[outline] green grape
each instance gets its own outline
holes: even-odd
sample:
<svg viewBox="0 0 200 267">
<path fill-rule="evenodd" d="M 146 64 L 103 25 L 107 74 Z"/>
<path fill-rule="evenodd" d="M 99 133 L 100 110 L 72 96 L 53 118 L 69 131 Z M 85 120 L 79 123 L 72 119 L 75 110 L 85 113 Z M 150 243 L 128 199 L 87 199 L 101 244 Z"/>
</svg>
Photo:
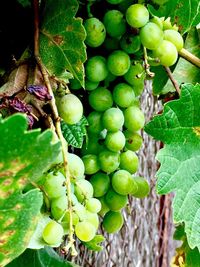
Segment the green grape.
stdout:
<svg viewBox="0 0 200 267">
<path fill-rule="evenodd" d="M 115 191 L 116 192 L 121 195 L 125 195 L 129 194 L 134 190 L 132 189 L 138 186 L 135 184 L 133 179 L 131 175 L 128 171 L 124 170 L 119 170 L 113 174 L 112 179 L 112 186 Z"/>
<path fill-rule="evenodd" d="M 77 198 L 80 201 L 78 202 L 82 202 L 84 199 L 88 199 L 92 197 L 93 195 L 93 188 L 91 184 L 87 180 L 81 179 L 82 180 L 78 180 L 75 184 L 75 194 Z"/>
<path fill-rule="evenodd" d="M 141 148 L 143 141 L 142 137 L 136 132 L 130 132 L 129 130 L 125 130 L 127 131 L 124 131 L 124 134 L 126 138 L 126 148 L 132 151 L 137 151 Z"/>
<path fill-rule="evenodd" d="M 149 13 L 147 9 L 144 5 L 138 4 L 133 4 L 127 9 L 126 14 L 126 18 L 127 22 L 131 27 L 138 28 L 143 27 L 149 20 Z"/>
<path fill-rule="evenodd" d="M 102 81 L 107 77 L 108 73 L 108 71 L 105 58 L 101 56 L 94 56 L 89 59 L 86 64 L 85 69 L 87 79 L 93 82 L 98 82 Z"/>
<path fill-rule="evenodd" d="M 113 4 L 119 4 L 123 2 L 125 0 L 106 0 L 108 3 Z"/>
<path fill-rule="evenodd" d="M 178 57 L 178 53 L 175 45 L 169 41 L 165 40 L 163 40 L 163 41 L 160 45 L 156 50 L 155 49 L 153 54 L 155 58 L 156 57 L 160 59 L 160 63 L 164 66 L 168 67 L 174 65 L 176 62 Z"/>
<path fill-rule="evenodd" d="M 136 172 L 138 168 L 139 162 L 137 155 L 132 151 L 131 150 L 127 150 L 127 151 L 121 153 L 120 156 L 120 168 L 129 172 L 132 174 Z"/>
<path fill-rule="evenodd" d="M 75 233 L 76 235 L 81 241 L 88 242 L 92 240 L 94 238 L 96 231 L 95 227 L 90 223 L 86 221 L 82 221 L 84 222 L 79 222 L 75 227 Z"/>
<path fill-rule="evenodd" d="M 130 54 L 134 54 L 138 51 L 140 50 L 141 45 L 140 36 L 136 35 L 136 36 L 134 35 L 126 34 L 121 38 L 120 43 L 120 45 L 122 49 L 123 50 L 127 53 Z"/>
<path fill-rule="evenodd" d="M 146 197 L 149 193 L 150 192 L 150 188 L 149 183 L 143 178 L 145 177 L 141 177 L 137 176 L 139 177 L 134 177 L 134 181 L 135 181 L 138 187 L 138 190 L 136 192 L 132 192 L 131 195 L 137 198 L 142 198 Z"/>
<path fill-rule="evenodd" d="M 65 230 L 69 230 L 70 226 L 70 215 L 69 211 L 67 211 L 64 216 L 62 220 L 62 225 L 64 229 Z M 79 222 L 79 218 L 77 214 L 74 212 L 72 212 L 72 223 L 74 226 Z"/>
<path fill-rule="evenodd" d="M 90 18 L 86 20 L 85 19 L 84 25 L 86 32 L 87 35 L 85 41 L 86 44 L 91 47 L 97 47 L 101 45 L 104 41 L 106 36 L 106 31 L 103 23 L 98 19 L 93 17 L 94 18 Z"/>
<path fill-rule="evenodd" d="M 101 120 L 102 113 L 95 111 L 92 112 L 88 115 L 87 120 L 89 125 L 87 129 L 88 129 L 89 132 L 94 134 L 98 134 L 103 130 L 103 126 Z"/>
<path fill-rule="evenodd" d="M 135 95 L 132 87 L 125 83 L 119 83 L 114 87 L 113 94 L 113 99 L 116 104 L 120 107 L 125 108 L 129 107 L 135 98 Z"/>
<path fill-rule="evenodd" d="M 44 185 L 44 189 L 47 194 L 49 198 L 57 198 L 66 194 L 66 188 L 64 184 L 65 184 L 65 178 L 61 172 L 56 172 L 58 173 L 54 174 L 52 172 L 47 174 Z"/>
<path fill-rule="evenodd" d="M 86 211 L 86 217 L 84 221 L 87 222 L 91 223 L 95 228 L 97 230 L 99 226 L 99 219 L 97 214 L 89 211 L 87 209 Z"/>
<path fill-rule="evenodd" d="M 121 209 L 126 205 L 128 201 L 128 197 L 124 195 L 121 195 L 116 192 L 112 189 L 110 189 L 105 196 L 105 199 L 106 203 L 110 210 L 115 211 L 117 211 Z"/>
<path fill-rule="evenodd" d="M 152 22 L 148 22 L 140 31 L 140 36 L 141 42 L 143 45 L 145 47 L 151 50 L 155 50 L 160 45 L 163 40 L 163 32 L 160 27 L 156 24 Z"/>
<path fill-rule="evenodd" d="M 99 138 L 96 135 L 92 134 L 89 133 L 88 136 L 88 141 L 83 144 L 81 152 L 82 155 L 89 154 L 94 154 L 96 155 L 100 153 L 104 148 L 99 142 Z"/>
<path fill-rule="evenodd" d="M 64 214 L 68 207 L 68 205 L 67 196 L 65 195 L 63 196 L 62 196 L 58 198 L 53 199 L 51 203 L 51 213 L 54 218 L 54 219 L 59 220 Z"/>
<path fill-rule="evenodd" d="M 82 88 L 82 87 L 79 81 L 75 79 L 71 79 L 70 82 L 70 89 L 74 90 L 78 90 Z"/>
<path fill-rule="evenodd" d="M 104 83 L 109 85 L 109 83 L 114 81 L 116 78 L 116 76 L 109 72 L 109 73 L 104 82 L 106 82 Z"/>
<path fill-rule="evenodd" d="M 128 70 L 130 66 L 130 58 L 128 54 L 121 50 L 117 50 L 113 52 L 108 56 L 107 63 L 108 68 L 111 73 L 116 76 L 123 76 Z"/>
<path fill-rule="evenodd" d="M 72 204 L 73 206 L 77 204 L 78 203 L 78 199 L 77 198 L 74 194 L 75 193 L 71 193 L 71 198 Z"/>
<path fill-rule="evenodd" d="M 92 184 L 94 191 L 94 197 L 100 197 L 106 194 L 110 186 L 110 180 L 109 176 L 102 172 L 99 172 L 91 176 L 90 181 L 91 185 Z"/>
<path fill-rule="evenodd" d="M 99 85 L 99 82 L 93 82 L 86 79 L 85 82 L 85 88 L 87 91 L 91 91 L 96 89 Z"/>
<path fill-rule="evenodd" d="M 99 158 L 98 156 L 101 170 L 107 173 L 110 173 L 116 170 L 119 166 L 120 162 L 119 153 L 110 151 L 109 150 L 105 150 L 101 152 L 100 151 Z"/>
<path fill-rule="evenodd" d="M 106 137 L 105 142 L 106 147 L 110 150 L 114 152 L 117 152 L 123 149 L 125 145 L 126 140 L 124 134 L 120 131 L 116 131 L 118 132 L 109 132 Z"/>
<path fill-rule="evenodd" d="M 46 225 L 43 231 L 42 236 L 45 242 L 50 245 L 55 245 L 61 242 L 63 237 L 64 233 L 63 227 L 58 223 L 57 222 L 52 220 Z"/>
<path fill-rule="evenodd" d="M 134 106 L 129 106 L 124 112 L 125 123 L 124 124 L 127 129 L 132 132 L 137 131 L 143 128 L 145 123 L 145 118 L 143 113 L 138 107 Z"/>
<path fill-rule="evenodd" d="M 82 160 L 83 161 L 85 168 L 85 174 L 90 175 L 91 175 L 99 171 L 100 169 L 100 168 L 97 155 L 89 154 L 88 154 L 84 156 L 83 155 Z"/>
<path fill-rule="evenodd" d="M 172 29 L 168 29 L 170 30 L 165 30 L 164 33 L 164 40 L 170 41 L 172 43 L 176 46 L 177 50 L 178 51 L 179 51 L 183 48 L 184 42 L 182 37 L 180 33 Z"/>
<path fill-rule="evenodd" d="M 141 82 L 142 84 L 142 89 L 144 86 L 144 82 L 145 74 L 143 66 L 139 63 L 138 63 L 134 65 L 131 65 L 128 71 L 124 76 L 124 78 L 129 84 L 133 86 L 133 90 L 137 89 L 137 87 Z"/>
<path fill-rule="evenodd" d="M 103 197 L 100 197 L 99 200 L 101 203 L 101 209 L 98 214 L 103 217 L 106 213 L 110 210 L 106 203 L 104 195 Z"/>
<path fill-rule="evenodd" d="M 86 203 L 86 209 L 91 212 L 94 213 L 98 213 L 101 209 L 101 203 L 98 199 L 94 198 L 91 198 L 87 200 Z"/>
<path fill-rule="evenodd" d="M 64 121 L 68 124 L 74 124 L 78 122 L 79 122 L 83 115 L 83 107 L 81 101 L 76 96 L 72 94 L 67 94 L 69 95 L 65 95 L 62 97 L 57 99 L 57 105 L 59 113 L 59 114 Z"/>
<path fill-rule="evenodd" d="M 112 131 L 113 132 L 117 131 L 122 128 L 122 127 L 124 123 L 124 116 L 122 111 L 118 108 L 112 108 L 108 109 L 103 113 L 102 118 L 103 127 L 107 129 L 108 131 Z"/>
<path fill-rule="evenodd" d="M 118 39 L 107 36 L 103 44 L 103 45 L 107 51 L 117 50 L 119 47 L 119 41 Z"/>
<path fill-rule="evenodd" d="M 70 153 L 67 154 L 69 170 L 70 174 L 71 177 L 77 179 L 82 179 L 80 178 L 84 177 L 84 175 L 85 169 L 84 164 L 81 158 L 78 156 L 74 154 Z"/>
<path fill-rule="evenodd" d="M 162 18 L 160 18 L 156 16 L 155 16 L 149 21 L 154 23 L 157 24 L 157 27 L 158 25 L 160 29 L 163 30 L 163 22 Z"/>
<path fill-rule="evenodd" d="M 124 14 L 117 10 L 109 10 L 109 11 L 105 13 L 103 20 L 104 26 L 105 24 L 106 32 L 112 37 L 113 37 L 117 38 L 122 36 L 126 31 L 126 23 L 123 15 Z"/>
<path fill-rule="evenodd" d="M 77 203 L 73 208 L 74 211 L 77 216 L 79 217 L 80 221 L 81 221 L 85 220 L 86 216 L 86 210 L 85 206 L 81 205 L 83 204 Z"/>
<path fill-rule="evenodd" d="M 118 211 L 110 211 L 104 216 L 103 221 L 103 226 L 105 230 L 109 233 L 115 233 L 119 231 L 123 225 L 124 221 L 122 214 Z"/>
<path fill-rule="evenodd" d="M 97 111 L 101 112 L 106 110 L 112 107 L 113 103 L 113 101 L 111 92 L 107 89 L 102 87 L 98 87 L 98 88 L 92 91 L 89 96 L 89 103 L 92 108 Z"/>
</svg>

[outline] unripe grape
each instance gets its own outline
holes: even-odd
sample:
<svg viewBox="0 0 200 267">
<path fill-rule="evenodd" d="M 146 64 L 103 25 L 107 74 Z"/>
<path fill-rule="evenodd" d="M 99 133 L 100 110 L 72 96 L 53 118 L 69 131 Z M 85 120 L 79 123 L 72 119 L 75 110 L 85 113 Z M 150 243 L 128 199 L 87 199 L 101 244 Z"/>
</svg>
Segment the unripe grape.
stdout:
<svg viewBox="0 0 200 267">
<path fill-rule="evenodd" d="M 123 217 L 120 212 L 109 211 L 105 216 L 103 220 L 103 226 L 105 230 L 109 233 L 114 233 L 119 231 L 123 225 L 124 222 Z"/>
<path fill-rule="evenodd" d="M 80 180 L 78 180 L 75 185 L 75 194 L 78 200 L 81 202 L 85 199 L 88 199 L 92 197 L 93 195 L 93 188 L 89 181 L 82 179 Z"/>
<path fill-rule="evenodd" d="M 46 225 L 43 231 L 42 236 L 45 242 L 50 245 L 55 245 L 59 244 L 62 240 L 63 234 L 64 236 L 64 231 L 62 226 L 58 223 L 57 222 L 52 220 Z"/>
<path fill-rule="evenodd" d="M 97 47 L 101 45 L 104 41 L 106 36 L 106 31 L 103 23 L 98 19 L 93 17 L 94 18 L 90 18 L 86 20 L 85 19 L 84 26 L 87 34 L 85 42 L 88 46 L 93 47 Z"/>
<path fill-rule="evenodd" d="M 168 29 L 170 30 L 165 30 L 164 33 L 164 39 L 171 42 L 172 43 L 176 46 L 178 52 L 179 51 L 183 48 L 183 46 L 184 42 L 182 37 L 180 33 L 172 29 Z"/>
<path fill-rule="evenodd" d="M 111 108 L 109 109 L 108 109 L 103 113 L 102 118 L 103 127 L 104 127 L 109 131 L 110 131 L 114 132 L 120 130 L 124 123 L 124 116 L 122 111 L 118 108 Z"/>
<path fill-rule="evenodd" d="M 55 173 L 55 174 L 51 172 L 52 173 L 48 173 L 45 179 L 44 188 L 44 189 L 47 194 L 49 198 L 57 198 L 66 194 L 66 188 L 64 184 L 65 182 L 65 178 L 61 172 L 59 172 Z"/>
<path fill-rule="evenodd" d="M 81 85 L 79 81 L 75 79 L 70 79 L 70 89 L 74 90 L 78 90 L 81 89 L 82 86 Z"/>
<path fill-rule="evenodd" d="M 146 197 L 149 193 L 150 192 L 150 188 L 149 183 L 143 178 L 145 177 L 136 176 L 138 177 L 134 177 L 134 180 L 138 187 L 138 190 L 137 191 L 132 193 L 131 195 L 137 198 L 142 198 Z"/>
<path fill-rule="evenodd" d="M 98 199 L 94 198 L 91 198 L 87 200 L 86 203 L 86 209 L 91 212 L 94 213 L 98 213 L 101 209 L 101 203 Z"/>
<path fill-rule="evenodd" d="M 113 103 L 112 95 L 110 91 L 107 89 L 102 87 L 98 87 L 98 88 L 92 91 L 89 96 L 89 103 L 94 110 L 99 111 L 99 112 L 104 111 L 112 107 Z"/>
<path fill-rule="evenodd" d="M 124 131 L 124 134 L 126 138 L 126 148 L 132 151 L 136 151 L 139 150 L 142 145 L 143 140 L 141 136 L 136 132 L 132 132 L 128 130 Z"/>
<path fill-rule="evenodd" d="M 91 212 L 87 210 L 86 211 L 86 216 L 84 221 L 87 222 L 91 223 L 95 228 L 95 230 L 97 230 L 99 226 L 99 219 L 97 213 Z"/>
<path fill-rule="evenodd" d="M 129 150 L 126 151 L 121 153 L 120 156 L 120 168 L 126 170 L 132 174 L 136 172 L 138 168 L 139 161 L 137 156 L 133 151 Z"/>
<path fill-rule="evenodd" d="M 90 223 L 86 221 L 82 221 L 84 222 L 79 222 L 75 227 L 75 233 L 76 235 L 81 241 L 88 242 L 94 238 L 96 231 L 95 227 Z"/>
<path fill-rule="evenodd" d="M 99 171 L 100 169 L 100 168 L 97 155 L 88 154 L 84 156 L 83 155 L 82 160 L 83 161 L 85 168 L 85 174 L 90 175 L 91 175 Z"/>
<path fill-rule="evenodd" d="M 125 145 L 126 140 L 124 134 L 120 131 L 116 131 L 118 132 L 109 132 L 106 137 L 105 142 L 106 147 L 110 150 L 114 152 L 118 152 L 118 151 L 122 150 Z"/>
<path fill-rule="evenodd" d="M 54 218 L 54 219 L 59 220 L 64 214 L 68 207 L 68 205 L 67 196 L 65 195 L 63 196 L 62 196 L 58 198 L 53 199 L 51 203 L 51 213 Z"/>
<path fill-rule="evenodd" d="M 94 191 L 94 197 L 101 197 L 106 194 L 110 186 L 110 180 L 109 176 L 102 172 L 99 172 L 91 176 L 90 181 L 91 185 L 92 184 Z"/>
<path fill-rule="evenodd" d="M 88 129 L 89 132 L 94 134 L 98 134 L 103 130 L 103 126 L 101 121 L 102 113 L 101 113 L 97 111 L 94 111 L 90 113 L 87 118 L 88 124 L 89 124 Z"/>
<path fill-rule="evenodd" d="M 124 79 L 131 85 L 132 85 L 134 90 L 136 89 L 134 88 L 138 86 L 138 82 L 144 83 L 144 79 L 145 75 L 143 66 L 139 63 L 138 63 L 134 65 L 131 65 L 128 71 L 124 76 Z"/>
<path fill-rule="evenodd" d="M 123 195 L 121 195 L 116 192 L 112 189 L 110 189 L 107 193 L 105 197 L 105 200 L 107 204 L 110 209 L 110 210 L 115 211 L 117 211 L 121 209 L 126 205 L 128 200 L 127 196 Z"/>
<path fill-rule="evenodd" d="M 89 59 L 86 64 L 85 69 L 87 79 L 93 82 L 99 82 L 104 80 L 108 74 L 108 71 L 105 58 L 101 56 L 94 56 Z"/>
<path fill-rule="evenodd" d="M 122 49 L 123 50 L 127 53 L 129 54 L 133 54 L 140 50 L 141 44 L 141 43 L 139 35 L 134 36 L 136 35 L 125 34 L 121 39 L 120 41 L 120 45 Z"/>
<path fill-rule="evenodd" d="M 128 70 L 130 66 L 130 59 L 128 54 L 121 50 L 117 50 L 115 51 L 109 55 L 107 62 L 107 65 L 109 70 L 113 75 L 118 76 L 123 76 Z"/>
<path fill-rule="evenodd" d="M 126 31 L 126 23 L 123 15 L 124 14 L 117 10 L 109 10 L 109 11 L 105 13 L 103 20 L 104 26 L 105 24 L 106 32 L 112 37 L 113 37 L 117 38 L 122 36 Z"/>
<path fill-rule="evenodd" d="M 131 27 L 138 28 L 143 27 L 149 20 L 149 13 L 147 9 L 144 5 L 138 4 L 133 4 L 127 9 L 126 14 L 126 18 L 127 22 Z"/>
<path fill-rule="evenodd" d="M 117 152 L 113 152 L 108 150 L 105 150 L 100 153 L 98 158 L 99 160 L 100 166 L 102 171 L 107 172 L 105 173 L 110 173 L 114 171 L 119 167 L 120 161 L 119 154 Z"/>
<path fill-rule="evenodd" d="M 125 123 L 124 124 L 128 130 L 132 131 L 132 132 L 140 130 L 144 126 L 145 122 L 145 118 L 143 113 L 138 107 L 134 106 L 129 106 L 124 112 Z"/>
<path fill-rule="evenodd" d="M 85 82 L 85 88 L 87 91 L 91 91 L 95 89 L 99 86 L 99 82 L 93 82 L 86 79 Z"/>
<path fill-rule="evenodd" d="M 118 106 L 124 108 L 129 107 L 135 98 L 135 95 L 132 87 L 125 83 L 119 83 L 114 87 L 113 94 L 113 99 Z"/>
<path fill-rule="evenodd" d="M 71 177 L 77 179 L 82 179 L 80 178 L 84 177 L 84 175 L 85 169 L 84 164 L 81 158 L 78 156 L 74 154 L 70 153 L 67 154 L 68 159 L 68 163 L 70 175 Z"/>
<path fill-rule="evenodd" d="M 103 217 L 106 213 L 110 210 L 105 200 L 105 199 L 104 195 L 103 197 L 100 197 L 99 200 L 101 203 L 101 209 L 98 214 Z"/>
<path fill-rule="evenodd" d="M 135 187 L 137 187 L 136 183 L 134 183 L 134 181 L 131 175 L 128 171 L 124 170 L 119 170 L 113 174 L 112 179 L 112 186 L 115 191 L 116 192 L 121 195 L 125 195 L 129 194 L 133 191 Z"/>
</svg>

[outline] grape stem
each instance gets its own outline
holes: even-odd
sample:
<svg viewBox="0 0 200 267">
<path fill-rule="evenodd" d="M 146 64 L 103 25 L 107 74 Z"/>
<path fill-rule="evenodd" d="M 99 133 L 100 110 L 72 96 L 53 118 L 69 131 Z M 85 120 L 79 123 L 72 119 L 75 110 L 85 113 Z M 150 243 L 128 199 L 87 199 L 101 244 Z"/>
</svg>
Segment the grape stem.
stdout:
<svg viewBox="0 0 200 267">
<path fill-rule="evenodd" d="M 166 72 L 167 72 L 167 74 L 173 85 L 179 95 L 180 95 L 181 90 L 180 89 L 178 82 L 175 80 L 169 67 L 164 67 Z"/>
<path fill-rule="evenodd" d="M 199 68 L 200 68 L 200 58 L 197 57 L 191 53 L 187 50 L 183 48 L 183 49 L 180 50 L 179 53 L 180 56 L 188 61 Z"/>
<path fill-rule="evenodd" d="M 71 250 L 71 254 L 76 257 L 77 253 L 77 252 L 75 248 L 74 241 L 75 241 L 73 237 L 74 235 L 74 231 L 72 217 L 72 210 L 71 189 L 71 185 L 70 174 L 68 164 L 67 155 L 68 151 L 68 147 L 66 147 L 66 142 L 63 136 L 61 129 L 60 118 L 58 112 L 54 95 L 49 78 L 48 72 L 47 71 L 41 59 L 39 52 L 39 1 L 37 0 L 33 0 L 34 20 L 34 54 L 37 64 L 40 69 L 41 72 L 48 91 L 52 98 L 50 102 L 51 109 L 52 109 L 54 125 L 58 136 L 61 142 L 63 157 L 63 163 L 65 174 L 66 179 L 67 195 L 68 199 L 69 215 L 69 242 L 67 246 L 63 248 L 67 253 L 70 248 Z"/>
<path fill-rule="evenodd" d="M 150 70 L 150 66 L 148 62 L 148 58 L 147 51 L 146 47 L 143 47 L 144 55 L 144 67 L 147 75 L 152 78 L 155 76 L 155 73 L 151 72 Z"/>
</svg>

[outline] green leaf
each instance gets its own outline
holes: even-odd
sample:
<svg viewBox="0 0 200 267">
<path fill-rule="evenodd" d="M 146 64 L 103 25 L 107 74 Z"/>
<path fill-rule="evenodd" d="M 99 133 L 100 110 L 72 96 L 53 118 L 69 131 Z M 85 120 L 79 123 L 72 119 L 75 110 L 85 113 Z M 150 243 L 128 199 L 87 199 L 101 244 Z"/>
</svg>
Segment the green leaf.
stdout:
<svg viewBox="0 0 200 267">
<path fill-rule="evenodd" d="M 0 199 L 0 248 L 1 246 L 0 255 L 0 266 L 4 266 L 21 254 L 25 250 L 34 231 L 39 217 L 41 207 L 43 202 L 43 198 L 42 193 L 38 189 L 32 190 L 25 194 L 18 193 L 14 193 L 10 195 L 4 200 Z"/>
<path fill-rule="evenodd" d="M 155 116 L 153 120 L 145 127 L 146 132 L 154 137 L 155 139 L 160 140 L 165 143 L 165 147 L 158 152 L 157 158 L 162 165 L 157 173 L 157 190 L 159 194 L 164 194 L 174 191 L 176 194 L 173 203 L 173 214 L 175 223 L 180 223 L 184 222 L 189 245 L 193 250 L 196 246 L 200 251 L 200 200 L 199 196 L 200 188 L 200 117 L 200 85 L 198 84 L 194 86 L 190 84 L 186 84 L 182 86 L 181 99 L 168 102 L 164 107 L 164 111 L 162 115 Z"/>
<path fill-rule="evenodd" d="M 83 242 L 83 243 L 89 250 L 96 251 L 101 251 L 103 248 L 99 243 L 103 242 L 105 239 L 102 235 L 96 235 L 91 241 L 87 242 Z"/>
<path fill-rule="evenodd" d="M 45 247 L 44 249 L 36 250 L 27 249 L 22 255 L 9 264 L 8 267 L 26 267 L 24 266 L 31 267 L 79 267 L 79 266 L 75 264 L 68 261 L 66 261 L 59 256 L 53 249 L 49 247 Z"/>
<path fill-rule="evenodd" d="M 29 0 L 17 0 L 17 2 L 19 2 L 22 6 L 26 8 L 27 7 L 31 7 L 31 1 Z"/>
<path fill-rule="evenodd" d="M 69 125 L 62 121 L 61 124 L 61 126 L 64 138 L 65 138 L 69 145 L 70 145 L 77 148 L 81 148 L 84 140 L 84 136 L 88 135 L 87 134 L 86 127 L 88 124 L 87 119 L 84 117 L 82 117 L 82 118 L 78 123 L 73 125 Z"/>
<path fill-rule="evenodd" d="M 78 4 L 77 0 L 46 0 L 46 5 L 44 9 L 44 18 L 42 22 L 41 28 L 40 43 L 40 50 L 42 59 L 48 70 L 52 75 L 61 76 L 63 72 L 67 70 L 73 74 L 73 75 L 81 84 L 84 88 L 84 69 L 83 64 L 86 59 L 86 48 L 84 42 L 86 35 L 82 22 L 81 18 L 75 18 L 78 8 Z"/>
<path fill-rule="evenodd" d="M 200 73 L 200 69 L 195 66 L 186 60 L 182 58 L 180 58 L 173 73 L 173 78 L 177 81 L 179 85 L 183 83 L 194 83 L 194 84 L 199 81 Z M 185 48 L 190 52 L 198 57 L 200 57 L 199 41 L 198 33 L 195 27 L 189 33 L 185 42 Z M 168 80 L 168 81 L 161 93 L 164 94 L 168 92 L 171 92 L 175 90 L 170 80 Z"/>
</svg>

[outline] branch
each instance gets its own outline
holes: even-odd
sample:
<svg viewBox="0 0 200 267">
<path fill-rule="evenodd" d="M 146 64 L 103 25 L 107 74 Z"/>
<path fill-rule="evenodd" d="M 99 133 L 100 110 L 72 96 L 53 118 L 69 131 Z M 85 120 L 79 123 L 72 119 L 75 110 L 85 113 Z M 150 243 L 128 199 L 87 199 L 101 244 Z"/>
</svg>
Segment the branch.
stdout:
<svg viewBox="0 0 200 267">
<path fill-rule="evenodd" d="M 35 56 L 39 56 L 39 0 L 33 0 L 33 4 L 34 16 L 34 54 Z"/>
<path fill-rule="evenodd" d="M 197 57 L 191 53 L 187 50 L 183 48 L 183 49 L 180 50 L 179 53 L 180 56 L 188 61 L 197 67 L 200 68 L 200 58 Z"/>
<path fill-rule="evenodd" d="M 143 47 L 144 55 L 144 65 L 146 73 L 149 77 L 153 78 L 155 75 L 156 74 L 150 71 L 150 66 L 148 62 L 148 57 L 146 47 Z"/>
<path fill-rule="evenodd" d="M 166 72 L 167 72 L 168 75 L 170 80 L 171 80 L 172 83 L 178 94 L 180 95 L 181 90 L 180 89 L 178 82 L 175 80 L 169 67 L 164 67 Z"/>
</svg>

